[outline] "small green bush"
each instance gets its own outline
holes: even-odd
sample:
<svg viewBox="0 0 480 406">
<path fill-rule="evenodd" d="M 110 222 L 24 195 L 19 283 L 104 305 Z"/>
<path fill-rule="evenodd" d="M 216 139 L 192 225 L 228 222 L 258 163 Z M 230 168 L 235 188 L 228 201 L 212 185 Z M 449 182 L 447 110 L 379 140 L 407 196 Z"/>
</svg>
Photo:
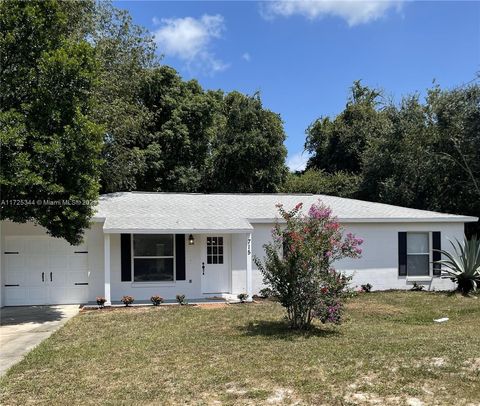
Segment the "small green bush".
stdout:
<svg viewBox="0 0 480 406">
<path fill-rule="evenodd" d="M 164 300 L 161 296 L 157 295 L 152 295 L 150 299 L 153 305 L 156 306 L 157 306 L 163 303 L 164 301 Z"/>
<path fill-rule="evenodd" d="M 96 302 L 99 307 L 103 308 L 105 303 L 107 302 L 105 301 L 107 301 L 105 297 L 101 296 L 97 297 L 96 298 Z"/>
<path fill-rule="evenodd" d="M 121 298 L 121 302 L 125 304 L 126 308 L 127 307 L 135 301 L 134 297 L 127 295 L 126 295 Z"/>
<path fill-rule="evenodd" d="M 414 291 L 422 291 L 424 290 L 424 286 L 422 285 L 420 285 L 416 282 L 414 282 L 412 288 L 409 290 Z"/>
<path fill-rule="evenodd" d="M 365 293 L 370 293 L 373 287 L 370 283 L 365 284 L 361 285 L 361 291 Z"/>
<path fill-rule="evenodd" d="M 176 295 L 176 298 L 177 302 L 181 305 L 187 305 L 188 303 L 188 302 L 185 295 L 183 294 L 181 295 Z"/>
<path fill-rule="evenodd" d="M 241 303 L 245 303 L 249 296 L 249 295 L 245 293 L 241 293 L 237 295 L 237 297 L 240 301 Z"/>
<path fill-rule="evenodd" d="M 259 296 L 262 298 L 270 298 L 274 297 L 274 293 L 272 289 L 268 287 L 264 288 L 259 291 Z"/>
</svg>

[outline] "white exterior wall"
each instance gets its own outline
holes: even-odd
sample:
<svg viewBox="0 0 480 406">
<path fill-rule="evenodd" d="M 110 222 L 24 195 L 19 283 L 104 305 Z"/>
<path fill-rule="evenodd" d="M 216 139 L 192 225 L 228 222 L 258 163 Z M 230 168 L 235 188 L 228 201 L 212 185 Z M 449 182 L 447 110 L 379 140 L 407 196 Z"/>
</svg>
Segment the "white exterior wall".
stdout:
<svg viewBox="0 0 480 406">
<path fill-rule="evenodd" d="M 187 299 L 200 298 L 204 296 L 201 291 L 201 279 L 202 265 L 201 244 L 202 239 L 200 235 L 193 235 L 195 240 L 194 245 L 189 245 L 185 239 L 186 267 L 186 281 L 154 283 L 136 283 L 132 281 L 126 282 L 121 282 L 121 265 L 120 234 L 111 234 L 111 298 L 113 302 L 119 301 L 123 295 L 130 295 L 134 297 L 136 301 L 149 301 L 152 295 L 159 295 L 168 300 L 175 299 L 177 294 L 185 294 Z"/>
<path fill-rule="evenodd" d="M 232 234 L 232 256 L 231 254 L 232 262 L 232 289 L 231 293 L 236 295 L 240 293 L 246 293 L 246 245 L 247 243 L 246 234 Z"/>
<path fill-rule="evenodd" d="M 238 251 L 232 255 L 237 258 L 237 261 L 233 262 L 234 266 L 232 269 L 232 294 L 242 293 L 246 292 L 246 258 L 245 254 L 246 240 L 246 234 L 235 235 L 235 244 L 232 244 L 233 249 Z M 252 233 L 252 251 L 253 257 L 264 258 L 264 250 L 263 245 L 271 241 L 271 231 L 274 224 L 254 224 L 254 229 Z M 261 289 L 265 287 L 262 275 L 254 263 L 252 264 L 253 294 L 258 294 Z"/>
<path fill-rule="evenodd" d="M 337 264 L 336 268 L 353 275 L 352 284 L 358 286 L 369 283 L 373 286 L 373 290 L 404 289 L 410 289 L 413 284 L 414 280 L 398 276 L 398 232 L 426 232 L 441 231 L 441 248 L 449 251 L 451 247 L 448 239 L 453 240 L 457 239 L 464 240 L 464 223 L 393 223 L 359 224 L 345 224 L 347 231 L 351 232 L 364 239 L 362 246 L 362 257 L 358 259 L 344 259 Z M 452 290 L 456 285 L 448 279 L 444 279 L 434 276 L 430 282 L 416 281 L 419 285 L 424 285 L 427 290 Z"/>
<path fill-rule="evenodd" d="M 367 283 L 373 284 L 373 290 L 398 289 L 409 289 L 412 282 L 398 276 L 398 231 L 441 231 L 442 249 L 450 249 L 449 239 L 463 239 L 464 223 L 353 223 L 344 225 L 347 232 L 351 232 L 364 239 L 362 259 L 345 259 L 336 264 L 336 268 L 353 274 L 353 284 L 358 286 Z M 168 284 L 162 283 L 142 284 L 131 282 L 121 282 L 120 234 L 111 234 L 111 300 L 116 302 L 124 295 L 133 295 L 137 301 L 147 300 L 156 293 L 167 299 L 174 299 L 177 294 L 184 294 L 190 299 L 208 296 L 202 294 L 201 282 L 203 246 L 203 239 L 201 235 L 194 235 L 195 244 L 191 246 L 185 240 L 186 262 L 186 280 Z M 101 223 L 94 223 L 90 229 L 86 231 L 85 238 L 88 250 L 88 264 L 89 268 L 88 279 L 88 300 L 93 302 L 97 296 L 104 296 L 104 236 Z M 231 294 L 246 292 L 246 233 L 230 235 Z M 32 223 L 19 224 L 6 221 L 1 223 L 0 232 L 0 279 L 1 283 L 0 300 L 3 306 L 4 296 L 4 273 L 1 268 L 5 263 L 4 252 L 5 236 L 32 236 L 45 235 L 45 229 Z M 252 254 L 263 259 L 264 253 L 263 245 L 270 241 L 273 224 L 254 224 L 252 235 Z M 453 289 L 455 285 L 449 280 L 434 277 L 430 283 L 425 284 L 428 289 L 435 290 Z M 261 274 L 253 263 L 253 293 L 257 294 L 263 286 Z"/>
<path fill-rule="evenodd" d="M 347 258 L 333 265 L 338 269 L 353 275 L 352 284 L 354 286 L 369 283 L 373 286 L 373 290 L 410 289 L 414 281 L 398 275 L 398 232 L 404 231 L 409 232 L 417 231 L 426 232 L 441 231 L 441 248 L 449 251 L 451 247 L 448 239 L 452 240 L 456 239 L 463 240 L 464 236 L 464 223 L 352 223 L 344 225 L 346 232 L 352 232 L 365 241 L 362 245 L 362 257 L 358 259 Z M 254 224 L 253 243 L 253 254 L 262 259 L 264 255 L 263 245 L 271 240 L 271 230 L 274 224 Z M 433 277 L 430 283 L 416 281 L 430 290 L 452 290 L 456 285 L 448 279 Z M 254 274 L 254 293 L 258 293 L 262 286 L 262 278 L 258 270 Z"/>
</svg>

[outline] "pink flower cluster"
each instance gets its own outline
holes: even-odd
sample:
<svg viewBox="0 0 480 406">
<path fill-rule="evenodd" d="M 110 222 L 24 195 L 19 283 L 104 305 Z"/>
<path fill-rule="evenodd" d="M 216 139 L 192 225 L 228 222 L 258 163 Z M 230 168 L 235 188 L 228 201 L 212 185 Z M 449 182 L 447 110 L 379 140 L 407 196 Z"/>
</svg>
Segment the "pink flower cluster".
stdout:
<svg viewBox="0 0 480 406">
<path fill-rule="evenodd" d="M 343 251 L 350 256 L 356 256 L 361 255 L 362 251 L 362 249 L 358 247 L 363 243 L 363 239 L 355 236 L 355 235 L 351 233 L 347 233 L 346 236 L 345 240 L 342 246 L 342 251 Z"/>
<path fill-rule="evenodd" d="M 329 207 L 326 207 L 322 205 L 317 205 L 313 204 L 310 208 L 308 213 L 309 217 L 317 219 L 327 219 L 331 217 L 332 211 Z"/>
<path fill-rule="evenodd" d="M 343 236 L 343 229 L 330 208 L 320 201 L 310 207 L 307 215 L 303 215 L 301 211 L 303 204 L 298 202 L 293 209 L 289 211 L 285 210 L 282 204 L 276 204 L 280 214 L 287 223 L 286 229 L 282 229 L 278 223 L 272 230 L 273 239 L 277 244 L 286 242 L 290 253 L 301 252 L 305 244 L 312 244 L 317 246 L 317 252 L 321 252 L 323 257 L 330 263 L 335 261 L 345 256 L 354 258 L 360 256 L 362 252 L 360 246 L 363 242 L 362 238 L 357 238 L 351 232 Z"/>
</svg>

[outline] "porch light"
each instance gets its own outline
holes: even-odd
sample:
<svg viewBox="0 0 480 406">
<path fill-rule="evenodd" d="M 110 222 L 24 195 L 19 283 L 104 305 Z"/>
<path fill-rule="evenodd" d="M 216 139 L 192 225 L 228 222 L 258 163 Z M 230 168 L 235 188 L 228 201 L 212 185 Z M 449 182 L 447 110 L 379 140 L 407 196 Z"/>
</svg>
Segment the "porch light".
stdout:
<svg viewBox="0 0 480 406">
<path fill-rule="evenodd" d="M 194 238 L 192 234 L 190 234 L 188 240 L 189 245 L 194 245 Z"/>
</svg>

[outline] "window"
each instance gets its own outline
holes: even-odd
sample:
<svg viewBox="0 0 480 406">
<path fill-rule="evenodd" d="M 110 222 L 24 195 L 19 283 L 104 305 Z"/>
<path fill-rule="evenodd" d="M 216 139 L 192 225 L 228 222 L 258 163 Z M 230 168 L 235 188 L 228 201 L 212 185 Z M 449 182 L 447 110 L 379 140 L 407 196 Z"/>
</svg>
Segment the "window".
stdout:
<svg viewBox="0 0 480 406">
<path fill-rule="evenodd" d="M 160 235 L 144 234 L 142 235 L 133 235 L 133 278 L 134 282 L 166 282 L 175 280 L 174 251 L 174 235 Z"/>
<path fill-rule="evenodd" d="M 430 264 L 429 233 L 407 233 L 407 276 L 430 276 Z"/>
<path fill-rule="evenodd" d="M 224 250 L 223 241 L 223 237 L 207 237 L 207 264 L 223 264 L 224 260 L 224 255 L 223 248 Z"/>
</svg>

